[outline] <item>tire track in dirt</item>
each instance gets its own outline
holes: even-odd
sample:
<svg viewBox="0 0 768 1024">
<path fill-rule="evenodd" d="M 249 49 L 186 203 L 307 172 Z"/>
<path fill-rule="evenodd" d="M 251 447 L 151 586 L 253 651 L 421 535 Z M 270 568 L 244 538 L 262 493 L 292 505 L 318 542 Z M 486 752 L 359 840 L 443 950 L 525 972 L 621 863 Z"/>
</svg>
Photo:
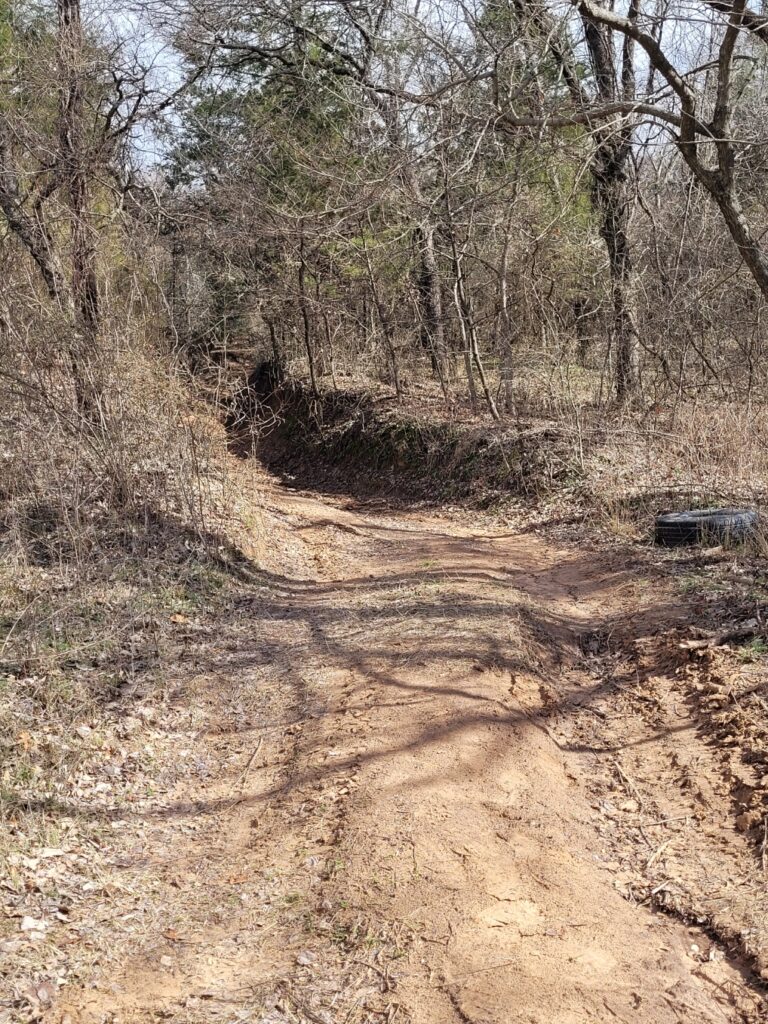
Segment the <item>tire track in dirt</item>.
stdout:
<svg viewBox="0 0 768 1024">
<path fill-rule="evenodd" d="M 609 687 L 575 667 L 579 639 L 625 600 L 631 576 L 622 564 L 587 551 L 561 550 L 537 538 L 476 529 L 421 515 L 355 512 L 308 495 L 279 490 L 270 498 L 313 567 L 299 575 L 281 574 L 242 599 L 238 626 L 211 677 L 263 702 L 236 769 L 203 792 L 183 797 L 207 825 L 197 841 L 201 848 L 217 837 L 217 855 L 206 867 L 214 902 L 189 885 L 190 933 L 165 980 L 144 951 L 125 963 L 111 991 L 69 1001 L 70 1019 L 84 1022 L 203 1021 L 441 1024 L 445 1022 L 559 1024 L 586 1022 L 756 1021 L 755 995 L 735 964 L 722 955 L 703 965 L 691 950 L 699 938 L 681 923 L 628 902 L 616 888 L 587 787 L 591 763 L 559 741 L 546 718 L 591 715 Z M 212 753 L 224 761 L 231 735 L 211 740 Z M 174 847 L 180 857 L 189 841 L 180 834 Z"/>
<path fill-rule="evenodd" d="M 334 515 L 367 538 L 360 562 L 327 592 L 352 617 L 375 606 L 375 625 L 363 644 L 345 642 L 345 631 L 326 627 L 322 636 L 337 665 L 347 666 L 370 705 L 363 718 L 365 750 L 339 845 L 345 871 L 334 883 L 338 900 L 357 892 L 356 909 L 382 921 L 408 924 L 411 943 L 397 982 L 403 1008 L 414 1021 L 570 1021 L 631 1019 L 637 1021 L 748 1019 L 756 1003 L 735 965 L 722 958 L 700 965 L 701 935 L 645 908 L 633 907 L 615 887 L 582 780 L 588 764 L 563 750 L 541 716 L 554 706 L 563 714 L 589 714 L 589 703 L 603 694 L 603 685 L 573 669 L 578 640 L 615 608 L 630 580 L 612 559 L 555 550 L 535 539 L 493 536 L 414 517 L 395 523 L 336 510 Z M 391 701 L 392 692 L 411 695 L 408 700 Z"/>
</svg>

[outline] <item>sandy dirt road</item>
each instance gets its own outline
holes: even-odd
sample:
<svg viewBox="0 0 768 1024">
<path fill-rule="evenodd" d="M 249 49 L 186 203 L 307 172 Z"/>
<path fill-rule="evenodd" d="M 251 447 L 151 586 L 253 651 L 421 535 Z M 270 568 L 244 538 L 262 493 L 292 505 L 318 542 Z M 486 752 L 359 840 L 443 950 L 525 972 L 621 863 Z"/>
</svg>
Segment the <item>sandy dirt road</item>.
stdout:
<svg viewBox="0 0 768 1024">
<path fill-rule="evenodd" d="M 546 724 L 587 718 L 599 728 L 610 683 L 585 671 L 579 656 L 584 640 L 635 598 L 633 572 L 619 556 L 555 545 L 530 534 L 378 509 L 361 509 L 278 488 L 269 500 L 286 536 L 284 565 L 245 592 L 213 651 L 190 651 L 189 675 L 196 681 L 184 698 L 207 701 L 212 725 L 201 741 L 218 767 L 212 778 L 166 795 L 155 813 L 134 824 L 146 849 L 163 849 L 165 856 L 144 867 L 149 903 L 167 900 L 169 921 L 111 960 L 94 987 L 70 991 L 56 1019 L 81 1022 L 212 1021 L 441 1024 L 533 1024 L 731 1022 L 762 1019 L 761 996 L 745 970 L 701 930 L 625 897 L 610 825 L 594 798 L 592 754 Z M 631 782 L 613 800 L 616 815 L 638 814 Z"/>
</svg>

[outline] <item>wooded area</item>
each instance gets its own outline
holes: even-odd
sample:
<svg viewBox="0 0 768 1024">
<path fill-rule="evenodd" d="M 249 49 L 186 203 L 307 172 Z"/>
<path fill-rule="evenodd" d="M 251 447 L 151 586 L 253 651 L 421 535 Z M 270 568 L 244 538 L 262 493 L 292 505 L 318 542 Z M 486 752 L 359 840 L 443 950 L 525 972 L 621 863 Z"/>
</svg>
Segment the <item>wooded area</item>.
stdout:
<svg viewBox="0 0 768 1024">
<path fill-rule="evenodd" d="M 763 1023 L 768 1017 L 768 574 L 768 6 L 734 0 L 26 0 L 0 3 L 0 1024 L 464 1024 Z"/>
<path fill-rule="evenodd" d="M 175 369 L 242 374 L 266 355 L 309 377 L 312 388 L 361 370 L 402 392 L 413 379 L 434 378 L 449 405 L 458 398 L 496 419 L 524 412 L 531 371 L 567 384 L 577 403 L 761 400 L 764 394 L 763 321 L 768 285 L 764 183 L 767 22 L 741 2 L 631 4 L 621 13 L 592 2 L 385 3 L 235 4 L 136 4 L 109 15 L 63 0 L 56 7 L 8 0 L 4 6 L 0 203 L 5 218 L 4 359 L 8 404 L 51 402 L 57 415 L 102 430 L 113 417 L 117 364 L 132 344 Z"/>
</svg>

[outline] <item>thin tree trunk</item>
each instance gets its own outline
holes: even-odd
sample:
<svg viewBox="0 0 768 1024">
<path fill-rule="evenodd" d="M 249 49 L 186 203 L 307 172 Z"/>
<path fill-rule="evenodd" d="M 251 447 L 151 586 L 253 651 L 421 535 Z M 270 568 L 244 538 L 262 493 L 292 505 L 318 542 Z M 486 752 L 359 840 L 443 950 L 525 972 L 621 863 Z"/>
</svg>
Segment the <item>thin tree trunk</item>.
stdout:
<svg viewBox="0 0 768 1024">
<path fill-rule="evenodd" d="M 314 353 L 312 341 L 311 323 L 308 310 L 306 286 L 306 267 L 303 235 L 300 242 L 300 259 L 298 276 L 301 316 L 302 314 L 304 346 L 307 356 L 311 387 L 314 396 L 319 398 L 319 392 L 317 382 Z"/>
<path fill-rule="evenodd" d="M 465 364 L 473 409 L 476 410 L 477 400 L 472 370 L 472 362 L 476 367 L 486 401 L 492 418 L 498 422 L 501 418 L 488 384 L 480 354 L 474 315 L 470 298 L 466 290 L 462 259 L 457 245 L 452 216 L 446 187 L 446 222 L 449 229 L 454 276 L 454 294 L 465 355 Z"/>
<path fill-rule="evenodd" d="M 588 298 L 579 298 L 574 303 L 573 309 L 574 311 L 575 331 L 577 342 L 577 356 L 579 364 L 582 368 L 587 368 L 592 338 L 590 325 L 594 317 L 595 313 Z"/>
<path fill-rule="evenodd" d="M 99 293 L 96 272 L 96 255 L 90 218 L 89 174 L 85 128 L 83 83 L 81 70 L 84 57 L 84 41 L 79 0 L 57 0 L 58 32 L 58 53 L 60 81 L 59 137 L 59 175 L 64 184 L 70 213 L 72 278 L 71 286 L 76 328 L 76 340 L 71 349 L 77 399 L 80 410 L 88 419 L 100 416 L 102 389 L 98 359 L 98 338 L 100 323 Z"/>
<path fill-rule="evenodd" d="M 499 341 L 499 347 L 502 352 L 502 367 L 504 390 L 504 406 L 507 412 L 513 411 L 515 405 L 513 352 L 512 339 L 512 326 L 509 308 L 508 270 L 511 233 L 512 205 L 510 207 L 509 215 L 506 225 L 499 272 L 499 316 L 500 320 Z"/>
<path fill-rule="evenodd" d="M 434 228 L 427 226 L 426 228 L 420 227 L 416 230 L 416 237 L 419 253 L 418 288 L 422 309 L 422 345 L 429 351 L 432 368 L 435 375 L 442 381 L 445 375 L 445 340 L 443 306 L 439 274 L 434 239 Z"/>
<path fill-rule="evenodd" d="M 471 355 L 467 344 L 464 346 L 463 357 L 470 401 L 472 411 L 476 416 L 479 411 L 479 406 L 477 392 L 473 373 Z M 462 322 L 462 337 L 464 334 L 464 327 Z"/>
<path fill-rule="evenodd" d="M 477 397 L 472 370 L 472 362 L 476 367 L 486 401 L 492 418 L 498 422 L 501 418 L 488 384 L 479 350 L 476 327 L 472 307 L 464 285 L 462 264 L 456 253 L 455 243 L 452 243 L 454 251 L 455 286 L 454 292 L 465 356 L 465 364 L 473 410 L 477 410 Z"/>
<path fill-rule="evenodd" d="M 414 233 L 414 238 L 418 248 L 418 268 L 415 276 L 419 301 L 422 346 L 429 351 L 433 374 L 439 380 L 446 402 L 450 400 L 446 378 L 447 349 L 445 343 L 445 329 L 439 269 L 434 238 L 434 226 L 429 220 L 430 215 L 417 171 L 412 147 L 400 122 L 398 104 L 394 97 L 384 97 L 371 88 L 367 93 L 384 120 L 389 140 L 394 149 L 402 152 L 403 158 L 400 171 L 401 179 L 408 195 L 417 209 L 418 218 Z"/>
<path fill-rule="evenodd" d="M 277 338 L 274 322 L 271 318 L 265 318 L 265 322 L 268 328 L 273 356 L 273 359 L 277 367 L 281 366 L 282 362 L 282 358 L 279 344 Z"/>
<path fill-rule="evenodd" d="M 639 342 L 632 290 L 632 266 L 628 232 L 630 202 L 626 179 L 629 154 L 622 141 L 601 140 L 598 144 L 592 166 L 593 183 L 592 202 L 600 220 L 600 233 L 607 248 L 613 307 L 613 337 L 616 361 L 616 393 L 619 400 L 624 400 L 637 390 L 639 382 Z"/>
<path fill-rule="evenodd" d="M 313 315 L 316 322 L 318 317 L 322 317 L 325 329 L 326 343 L 329 339 L 329 327 L 321 295 L 321 288 L 319 276 L 316 271 L 310 271 L 314 281 L 314 304 Z M 333 376 L 333 352 L 327 350 L 325 345 L 318 343 L 316 347 L 313 347 L 315 360 L 315 368 L 317 376 L 323 376 L 327 371 L 327 367 L 330 361 L 333 384 L 335 388 L 335 380 Z"/>
<path fill-rule="evenodd" d="M 170 255 L 171 264 L 170 301 L 171 324 L 175 335 L 176 349 L 188 359 L 190 355 L 190 319 L 189 314 L 187 265 L 184 241 L 177 225 L 173 224 L 170 229 L 171 234 Z"/>
<path fill-rule="evenodd" d="M 337 386 L 335 372 L 335 357 L 332 332 L 327 311 L 323 307 L 322 314 L 327 349 L 332 385 L 335 390 Z"/>
<path fill-rule="evenodd" d="M 53 249 L 52 242 L 38 209 L 36 216 L 26 211 L 19 184 L 19 176 L 14 166 L 9 127 L 0 116 L 0 207 L 12 232 L 27 250 L 37 266 L 49 297 L 64 309 L 70 309 L 70 300 L 68 283 Z"/>
<path fill-rule="evenodd" d="M 401 388 L 397 358 L 388 316 L 379 292 L 378 284 L 374 275 L 368 248 L 364 237 L 364 249 L 368 276 L 374 303 L 389 356 L 392 373 L 392 379 L 397 398 L 401 397 Z"/>
</svg>

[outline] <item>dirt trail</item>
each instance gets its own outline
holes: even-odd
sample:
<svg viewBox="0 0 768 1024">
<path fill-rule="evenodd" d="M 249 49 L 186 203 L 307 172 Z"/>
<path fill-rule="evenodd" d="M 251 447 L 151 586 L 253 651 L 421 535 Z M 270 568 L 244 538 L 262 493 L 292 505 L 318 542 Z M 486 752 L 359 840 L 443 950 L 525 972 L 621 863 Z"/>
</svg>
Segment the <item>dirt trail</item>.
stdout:
<svg viewBox="0 0 768 1024">
<path fill-rule="evenodd" d="M 579 664 L 579 642 L 632 598 L 633 576 L 617 556 L 557 547 L 536 537 L 462 525 L 421 515 L 353 511 L 312 496 L 279 490 L 272 501 L 293 543 L 300 540 L 304 571 L 278 575 L 243 598 L 237 628 L 205 678 L 213 713 L 222 679 L 235 686 L 240 710 L 207 738 L 212 758 L 237 760 L 203 789 L 174 793 L 163 813 L 143 824 L 146 845 L 162 843 L 186 902 L 185 919 L 124 963 L 99 989 L 70 996 L 63 1014 L 76 1021 L 312 1021 L 324 1024 L 365 1021 L 576 1024 L 580 1022 L 718 1022 L 757 1019 L 759 998 L 734 963 L 699 931 L 624 898 L 599 807 L 589 795 L 591 755 L 547 726 L 549 712 L 560 721 L 599 716 L 606 687 Z M 636 810 L 629 781 L 623 798 L 628 812 Z"/>
</svg>

